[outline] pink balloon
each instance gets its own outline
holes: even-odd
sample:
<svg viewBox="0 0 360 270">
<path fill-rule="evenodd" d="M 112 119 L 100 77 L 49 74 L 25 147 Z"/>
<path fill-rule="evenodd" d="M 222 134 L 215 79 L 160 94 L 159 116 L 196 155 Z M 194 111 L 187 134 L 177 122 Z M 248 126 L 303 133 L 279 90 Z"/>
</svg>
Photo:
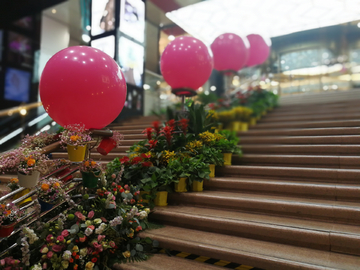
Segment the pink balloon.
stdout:
<svg viewBox="0 0 360 270">
<path fill-rule="evenodd" d="M 219 71 L 237 71 L 244 67 L 247 61 L 249 54 L 249 45 L 246 39 L 243 39 L 237 35 L 232 33 L 226 33 L 219 36 L 215 39 L 211 45 L 211 49 L 213 53 L 214 64 L 214 68 Z"/>
<path fill-rule="evenodd" d="M 266 42 L 262 36 L 255 34 L 251 34 L 247 36 L 250 44 L 249 54 L 249 58 L 246 65 L 250 67 L 252 66 L 259 65 L 265 62 L 269 56 L 270 52 L 270 47 Z"/>
<path fill-rule="evenodd" d="M 87 129 L 93 128 L 100 129 L 111 123 L 120 113 L 125 103 L 127 90 L 125 78 L 116 62 L 110 56 L 95 48 L 84 46 L 77 46 L 64 49 L 55 54 L 47 63 L 42 74 L 40 81 L 40 94 L 41 100 L 46 111 L 53 120 L 62 126 L 73 124 L 84 124 Z"/>
<path fill-rule="evenodd" d="M 183 88 L 189 88 L 195 90 L 204 85 L 210 76 L 212 71 L 213 65 L 212 59 L 206 46 L 204 43 L 197 39 L 192 37 L 185 36 L 177 38 L 168 44 L 163 53 L 160 60 L 161 71 L 165 81 L 174 89 Z"/>
</svg>

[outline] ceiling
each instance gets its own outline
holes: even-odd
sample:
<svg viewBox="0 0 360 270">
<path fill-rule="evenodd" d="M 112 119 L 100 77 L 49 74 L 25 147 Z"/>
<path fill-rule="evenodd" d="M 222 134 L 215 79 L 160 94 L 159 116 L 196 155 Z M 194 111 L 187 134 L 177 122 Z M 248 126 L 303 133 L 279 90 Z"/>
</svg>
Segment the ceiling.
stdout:
<svg viewBox="0 0 360 270">
<path fill-rule="evenodd" d="M 360 0 L 265 0 L 208 0 L 178 9 L 167 13 L 166 16 L 190 34 L 200 39 L 209 45 L 219 35 L 227 32 L 231 32 L 242 36 L 254 33 L 269 37 L 274 37 L 288 34 L 300 31 L 335 25 L 360 19 Z"/>
</svg>

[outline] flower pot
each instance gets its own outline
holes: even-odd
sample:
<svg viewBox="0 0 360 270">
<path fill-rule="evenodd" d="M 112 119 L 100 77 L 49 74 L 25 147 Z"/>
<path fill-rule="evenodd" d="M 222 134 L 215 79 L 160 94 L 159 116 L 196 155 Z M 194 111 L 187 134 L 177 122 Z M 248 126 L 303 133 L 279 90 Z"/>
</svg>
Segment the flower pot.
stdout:
<svg viewBox="0 0 360 270">
<path fill-rule="evenodd" d="M 65 168 L 65 169 L 58 173 L 57 172 L 57 177 L 61 178 L 63 176 L 71 172 L 70 168 Z M 73 177 L 72 175 L 71 175 L 69 175 L 67 176 L 63 179 L 60 181 L 66 182 L 74 178 Z"/>
<path fill-rule="evenodd" d="M 86 149 L 86 145 L 82 146 L 79 146 L 67 145 L 68 157 L 70 161 L 75 162 L 81 162 L 85 159 Z"/>
<path fill-rule="evenodd" d="M 232 153 L 223 153 L 224 165 L 231 165 L 232 157 Z"/>
<path fill-rule="evenodd" d="M 98 147 L 97 150 L 101 155 L 107 155 L 116 145 L 117 144 L 115 140 L 111 138 L 103 138 Z"/>
<path fill-rule="evenodd" d="M 100 176 L 100 171 L 95 171 L 93 172 L 81 172 L 82 176 L 82 182 L 84 187 L 91 188 L 96 188 L 98 185 L 98 180 Z"/>
<path fill-rule="evenodd" d="M 257 122 L 258 121 L 261 120 L 261 115 L 260 115 L 256 117 Z"/>
<path fill-rule="evenodd" d="M 203 191 L 203 182 L 205 181 L 198 182 L 200 181 L 193 181 L 192 186 L 192 191 L 196 192 L 200 192 Z"/>
<path fill-rule="evenodd" d="M 19 192 L 13 196 L 13 200 L 15 200 L 25 195 L 31 191 L 28 189 L 24 189 L 23 191 Z M 29 197 L 23 200 L 24 201 L 19 202 L 19 206 L 21 206 L 28 203 L 32 201 L 32 199 L 33 198 Z"/>
<path fill-rule="evenodd" d="M 6 237 L 10 235 L 13 232 L 14 228 L 14 227 L 16 223 L 12 223 L 14 224 L 4 225 L 0 225 L 0 238 Z"/>
<path fill-rule="evenodd" d="M 186 177 L 182 177 L 180 178 L 178 183 L 175 183 L 175 192 L 187 192 L 187 187 L 186 189 L 187 183 L 187 179 Z"/>
<path fill-rule="evenodd" d="M 264 116 L 268 113 L 267 112 L 266 110 L 262 112 L 263 117 Z"/>
<path fill-rule="evenodd" d="M 256 117 L 251 117 L 249 123 L 250 126 L 252 126 L 256 125 L 257 119 Z"/>
<path fill-rule="evenodd" d="M 223 124 L 221 122 L 218 126 L 218 129 L 221 131 L 223 128 Z"/>
<path fill-rule="evenodd" d="M 166 191 L 160 191 L 156 193 L 156 197 L 154 202 L 156 206 L 167 206 L 167 200 L 168 192 Z"/>
<path fill-rule="evenodd" d="M 39 203 L 41 207 L 41 212 L 44 212 L 49 210 L 53 208 L 54 204 L 51 204 L 44 201 L 40 199 L 38 199 Z"/>
<path fill-rule="evenodd" d="M 33 171 L 32 173 L 27 175 L 22 173 L 23 172 L 18 172 L 19 185 L 22 187 L 28 188 L 32 188 L 35 187 L 39 180 L 40 174 L 40 172 L 38 171 Z"/>
<path fill-rule="evenodd" d="M 209 177 L 215 177 L 215 165 L 213 164 L 209 164 L 209 166 L 210 172 Z"/>
<path fill-rule="evenodd" d="M 231 130 L 233 131 L 237 131 L 235 132 L 240 131 L 241 131 L 241 128 L 242 122 L 238 121 L 235 121 L 231 123 Z"/>
<path fill-rule="evenodd" d="M 140 191 L 140 199 L 142 199 L 144 203 L 149 203 L 149 200 L 148 199 L 144 199 L 143 196 L 143 195 L 148 194 L 149 196 L 150 192 L 146 191 Z"/>
<path fill-rule="evenodd" d="M 246 122 L 240 122 L 240 126 L 239 131 L 245 132 L 248 131 L 248 123 Z"/>
</svg>

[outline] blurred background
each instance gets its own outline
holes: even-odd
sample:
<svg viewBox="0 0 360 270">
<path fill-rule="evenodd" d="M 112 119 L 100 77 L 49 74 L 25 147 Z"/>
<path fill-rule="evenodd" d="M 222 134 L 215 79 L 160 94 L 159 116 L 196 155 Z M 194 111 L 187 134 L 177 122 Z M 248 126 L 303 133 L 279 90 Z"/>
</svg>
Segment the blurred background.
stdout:
<svg viewBox="0 0 360 270">
<path fill-rule="evenodd" d="M 139 115 L 149 115 L 160 112 L 169 105 L 180 101 L 171 92 L 171 88 L 162 78 L 159 64 L 161 55 L 169 42 L 180 36 L 190 35 L 202 40 L 209 48 L 214 39 L 222 33 L 231 32 L 244 38 L 253 33 L 261 35 L 271 47 L 271 52 L 266 62 L 260 65 L 243 68 L 235 74 L 225 75 L 215 70 L 206 84 L 198 89 L 199 95 L 210 102 L 226 94 L 258 86 L 282 97 L 293 95 L 305 95 L 311 93 L 349 90 L 360 86 L 360 0 L 269 0 L 265 1 L 255 0 L 210 0 L 206 1 L 192 0 L 53 0 L 2 0 L 0 7 L 0 151 L 10 148 L 25 134 L 49 130 L 53 131 L 58 127 L 45 112 L 41 104 L 38 91 L 40 77 L 46 63 L 56 52 L 69 46 L 86 45 L 100 49 L 115 59 L 121 67 L 126 78 L 128 89 L 127 99 L 123 110 L 117 120 Z"/>
</svg>

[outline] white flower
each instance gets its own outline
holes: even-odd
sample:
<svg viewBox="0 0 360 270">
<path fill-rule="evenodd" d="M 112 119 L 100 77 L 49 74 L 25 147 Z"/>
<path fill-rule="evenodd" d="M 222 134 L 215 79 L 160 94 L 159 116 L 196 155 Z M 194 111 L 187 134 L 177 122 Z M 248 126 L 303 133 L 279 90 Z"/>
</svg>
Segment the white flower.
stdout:
<svg viewBox="0 0 360 270">
<path fill-rule="evenodd" d="M 31 267 L 33 268 L 30 269 L 35 270 L 42 270 L 42 267 L 40 263 L 37 264 Z"/>
<path fill-rule="evenodd" d="M 95 233 L 98 234 L 102 234 L 103 232 L 107 226 L 106 224 L 102 223 L 101 223 L 99 227 L 95 229 Z"/>
<path fill-rule="evenodd" d="M 69 261 L 71 259 L 71 255 L 72 255 L 71 251 L 67 250 L 65 251 L 64 252 L 62 258 L 65 260 Z"/>
<path fill-rule="evenodd" d="M 88 251 L 87 248 L 83 248 L 81 249 L 80 250 L 80 255 L 82 256 L 86 256 Z"/>
<path fill-rule="evenodd" d="M 123 220 L 124 219 L 120 216 L 116 217 L 112 220 L 109 222 L 110 226 L 114 227 L 121 224 Z"/>
<path fill-rule="evenodd" d="M 96 218 L 95 220 L 94 218 L 94 224 L 98 224 L 102 223 L 102 220 L 100 218 Z"/>
<path fill-rule="evenodd" d="M 85 233 L 86 236 L 90 236 L 93 232 L 94 231 L 90 228 L 86 228 Z"/>
<path fill-rule="evenodd" d="M 140 220 L 144 219 L 148 216 L 146 211 L 141 211 L 139 214 L 139 216 Z"/>
</svg>

